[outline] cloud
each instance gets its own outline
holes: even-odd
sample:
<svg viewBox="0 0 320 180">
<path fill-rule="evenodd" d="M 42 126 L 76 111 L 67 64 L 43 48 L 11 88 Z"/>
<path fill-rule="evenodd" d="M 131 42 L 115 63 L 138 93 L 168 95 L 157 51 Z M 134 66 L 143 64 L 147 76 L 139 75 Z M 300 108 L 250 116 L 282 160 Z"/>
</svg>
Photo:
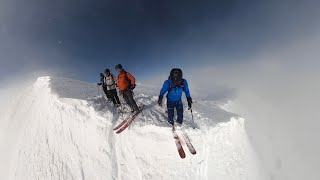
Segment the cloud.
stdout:
<svg viewBox="0 0 320 180">
<path fill-rule="evenodd" d="M 232 80 L 238 90 L 238 95 L 235 101 L 234 109 L 241 114 L 246 117 L 248 132 L 262 157 L 268 170 L 271 172 L 270 176 L 274 179 L 320 179 L 320 174 L 317 174 L 317 164 L 320 160 L 318 153 L 320 149 L 320 143 L 316 140 L 320 134 L 316 127 L 320 125 L 318 120 L 317 108 L 320 97 L 318 93 L 320 89 L 320 85 L 317 80 L 320 74 L 317 68 L 320 64 L 317 60 L 320 54 L 317 48 L 320 44 L 319 36 L 308 42 L 301 42 L 273 53 L 256 57 L 260 62 L 243 69 L 237 74 L 237 78 Z"/>
<path fill-rule="evenodd" d="M 253 56 L 244 61 L 235 61 L 231 60 L 224 64 L 214 65 L 208 65 L 203 67 L 183 68 L 184 76 L 189 82 L 191 93 L 195 100 L 211 100 L 221 103 L 227 103 L 229 99 L 233 102 L 228 105 L 234 113 L 238 113 L 246 119 L 246 129 L 252 143 L 260 157 L 263 165 L 268 175 L 267 179 L 277 180 L 288 179 L 296 180 L 303 179 L 320 179 L 320 174 L 317 169 L 320 158 L 318 154 L 320 151 L 319 131 L 320 123 L 319 119 L 320 85 L 319 81 L 320 73 L 319 69 L 320 65 L 319 56 L 320 58 L 320 34 L 310 33 L 294 37 L 288 42 L 275 45 L 258 52 Z M 163 81 L 168 77 L 169 70 L 165 70 L 166 72 L 147 82 L 156 84 L 160 90 Z M 210 58 L 218 58 L 214 56 Z"/>
<path fill-rule="evenodd" d="M 320 135 L 318 128 L 320 125 L 319 117 L 320 87 L 319 79 L 320 75 L 318 68 L 320 64 L 318 60 L 320 56 L 320 35 L 314 36 L 305 36 L 304 40 L 300 39 L 291 44 L 262 52 L 244 62 L 202 68 L 196 70 L 189 76 L 190 80 L 190 85 L 195 91 L 197 87 L 201 87 L 203 92 L 215 91 L 217 87 L 224 88 L 229 92 L 230 88 L 232 93 L 226 93 L 226 97 L 231 98 L 233 102 L 231 106 L 232 111 L 241 115 L 246 118 L 246 128 L 252 142 L 261 158 L 262 162 L 269 174 L 269 179 L 277 180 L 286 179 L 319 179 L 320 175 L 317 169 L 320 158 L 318 154 L 320 150 L 320 142 L 317 140 Z"/>
</svg>

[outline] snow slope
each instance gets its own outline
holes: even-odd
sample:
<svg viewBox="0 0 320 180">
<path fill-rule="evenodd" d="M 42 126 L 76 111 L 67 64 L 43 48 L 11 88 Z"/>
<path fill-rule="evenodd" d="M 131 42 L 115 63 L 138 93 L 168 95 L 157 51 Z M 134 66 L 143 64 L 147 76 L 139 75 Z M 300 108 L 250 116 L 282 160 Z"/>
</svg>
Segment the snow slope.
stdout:
<svg viewBox="0 0 320 180">
<path fill-rule="evenodd" d="M 179 157 L 170 128 L 165 121 L 165 109 L 157 106 L 158 87 L 139 85 L 135 93 L 138 104 L 145 104 L 146 106 L 144 110 L 129 128 L 120 134 L 116 134 L 112 129 L 129 114 L 119 115 L 111 104 L 107 104 L 103 96 L 99 95 L 96 85 L 74 80 L 61 78 L 39 77 L 35 83 L 10 102 L 1 118 L 1 126 L 4 127 L 0 134 L 1 152 L 1 169 L 0 174 L 3 179 L 115 179 L 123 180 L 156 179 L 172 179 L 237 180 L 248 179 L 253 180 L 264 179 L 262 166 L 248 139 L 244 126 L 244 119 L 235 114 L 230 113 L 220 108 L 220 105 L 209 101 L 195 101 L 194 106 L 194 117 L 195 124 L 192 122 L 190 112 L 185 111 L 185 123 L 186 131 L 191 139 L 193 144 L 197 151 L 197 155 L 191 155 L 183 142 L 184 148 L 187 156 L 184 160 Z"/>
</svg>

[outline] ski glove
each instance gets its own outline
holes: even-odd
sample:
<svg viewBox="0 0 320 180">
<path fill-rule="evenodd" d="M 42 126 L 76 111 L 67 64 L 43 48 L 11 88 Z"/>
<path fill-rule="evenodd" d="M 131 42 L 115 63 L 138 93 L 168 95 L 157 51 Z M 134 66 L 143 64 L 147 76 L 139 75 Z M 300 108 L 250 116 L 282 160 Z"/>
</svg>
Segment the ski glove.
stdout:
<svg viewBox="0 0 320 180">
<path fill-rule="evenodd" d="M 159 96 L 158 102 L 159 106 L 163 106 L 162 105 L 163 96 Z"/>
<path fill-rule="evenodd" d="M 101 83 L 97 83 L 98 86 L 101 86 L 103 84 Z"/>
<path fill-rule="evenodd" d="M 193 98 L 189 97 L 187 98 L 189 110 L 190 109 L 192 108 L 192 102 L 193 104 L 192 99 Z"/>
<path fill-rule="evenodd" d="M 130 90 L 131 90 L 135 89 L 136 85 L 134 84 L 132 84 L 130 88 Z"/>
</svg>

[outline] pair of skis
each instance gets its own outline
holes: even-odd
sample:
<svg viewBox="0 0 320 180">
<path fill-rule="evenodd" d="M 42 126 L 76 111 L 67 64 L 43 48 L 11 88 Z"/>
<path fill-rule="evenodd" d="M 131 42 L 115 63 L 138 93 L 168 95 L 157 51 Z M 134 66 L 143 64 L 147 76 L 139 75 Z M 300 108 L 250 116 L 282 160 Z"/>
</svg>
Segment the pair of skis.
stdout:
<svg viewBox="0 0 320 180">
<path fill-rule="evenodd" d="M 121 122 L 120 124 L 116 126 L 113 130 L 115 130 L 117 134 L 119 134 L 129 127 L 129 126 L 142 111 L 144 107 L 144 104 L 139 110 L 130 117 L 129 117 Z M 175 142 L 176 146 L 179 154 L 182 159 L 186 157 L 186 155 L 182 145 L 182 141 L 180 137 L 178 135 L 176 131 L 174 126 L 173 125 L 172 132 Z M 195 155 L 196 153 L 196 151 L 192 144 L 190 139 L 184 130 L 182 128 L 182 135 L 183 139 L 189 150 L 191 154 Z"/>
<path fill-rule="evenodd" d="M 142 111 L 144 107 L 144 105 L 140 107 L 139 110 L 140 111 L 135 112 L 132 116 L 127 118 L 120 123 L 120 124 L 116 126 L 113 130 L 115 130 L 117 134 L 119 134 L 125 130 L 125 129 L 129 127 L 129 126 Z"/>
<path fill-rule="evenodd" d="M 178 135 L 176 131 L 174 126 L 173 125 L 172 132 L 175 142 L 176 146 L 179 154 L 182 159 L 186 157 L 186 156 L 185 152 L 183 148 L 181 139 Z M 196 151 L 192 144 L 190 139 L 187 134 L 186 134 L 184 130 L 182 130 L 182 136 L 191 154 L 194 155 L 196 154 Z"/>
</svg>

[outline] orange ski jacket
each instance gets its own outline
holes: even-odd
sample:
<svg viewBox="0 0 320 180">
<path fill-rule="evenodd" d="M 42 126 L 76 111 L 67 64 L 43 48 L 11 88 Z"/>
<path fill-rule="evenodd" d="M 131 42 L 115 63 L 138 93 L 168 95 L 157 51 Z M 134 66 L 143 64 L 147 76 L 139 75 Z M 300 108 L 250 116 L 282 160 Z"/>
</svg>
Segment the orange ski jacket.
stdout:
<svg viewBox="0 0 320 180">
<path fill-rule="evenodd" d="M 126 90 L 131 87 L 129 86 L 131 85 L 135 85 L 135 79 L 130 73 L 123 70 L 121 73 L 120 72 L 117 79 L 117 83 L 119 90 L 124 91 L 122 90 Z"/>
</svg>

